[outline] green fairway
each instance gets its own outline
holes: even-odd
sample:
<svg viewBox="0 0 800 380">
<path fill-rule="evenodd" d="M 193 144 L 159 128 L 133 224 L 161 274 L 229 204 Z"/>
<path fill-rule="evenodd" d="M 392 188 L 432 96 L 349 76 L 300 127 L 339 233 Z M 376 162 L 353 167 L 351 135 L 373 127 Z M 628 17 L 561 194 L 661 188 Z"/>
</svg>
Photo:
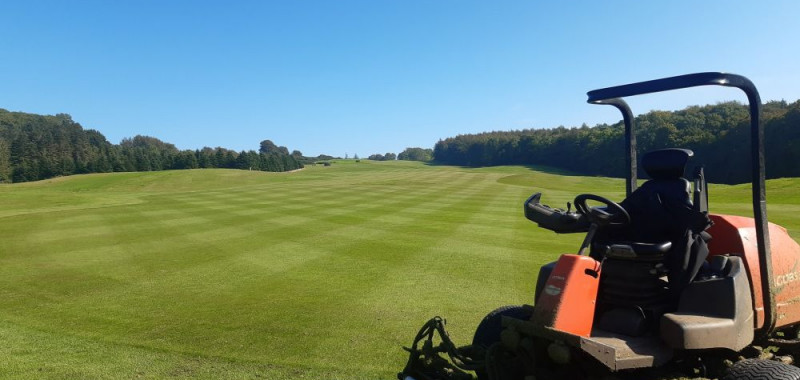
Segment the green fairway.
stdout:
<svg viewBox="0 0 800 380">
<path fill-rule="evenodd" d="M 139 378 L 392 379 L 408 358 L 400 346 L 408 345 L 422 323 L 436 314 L 446 318 L 454 341 L 469 344 L 475 326 L 486 313 L 501 305 L 531 303 L 539 266 L 564 253 L 575 253 L 583 235 L 560 235 L 538 228 L 522 215 L 522 202 L 535 190 L 544 193 L 542 202 L 562 208 L 579 193 L 594 193 L 620 201 L 624 195 L 623 180 L 547 173 L 517 166 L 470 169 L 405 162 L 337 162 L 330 167 L 316 166 L 289 174 L 215 169 L 75 176 L 0 187 L 0 314 L 0 378 Z M 800 238 L 800 197 L 796 196 L 800 178 L 768 181 L 769 219 L 788 228 L 794 239 Z M 710 185 L 711 212 L 751 215 L 749 186 Z"/>
</svg>

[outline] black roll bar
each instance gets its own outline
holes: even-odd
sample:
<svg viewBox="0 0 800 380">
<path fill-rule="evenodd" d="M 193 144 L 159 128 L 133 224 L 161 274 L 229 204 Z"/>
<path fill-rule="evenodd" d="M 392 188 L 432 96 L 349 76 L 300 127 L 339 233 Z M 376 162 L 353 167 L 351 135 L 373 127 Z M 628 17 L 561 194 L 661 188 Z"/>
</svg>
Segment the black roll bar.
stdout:
<svg viewBox="0 0 800 380">
<path fill-rule="evenodd" d="M 632 192 L 636 190 L 638 186 L 637 181 L 637 163 L 636 138 L 634 128 L 634 117 L 628 104 L 623 99 L 614 97 L 614 98 L 598 100 L 591 103 L 596 104 L 602 104 L 611 105 L 615 107 L 622 113 L 625 127 L 625 148 L 626 152 L 625 161 L 628 171 L 626 175 L 626 193 L 629 197 Z"/>
<path fill-rule="evenodd" d="M 737 88 L 743 91 L 748 98 L 751 129 L 751 154 L 752 200 L 761 275 L 761 284 L 764 301 L 765 319 L 761 334 L 764 338 L 775 330 L 776 319 L 775 290 L 774 285 L 766 205 L 764 147 L 764 131 L 760 121 L 761 111 L 761 100 L 755 85 L 746 77 L 735 74 L 716 72 L 703 72 L 659 79 L 599 89 L 588 92 L 588 103 L 613 105 L 622 112 L 625 125 L 626 144 L 628 171 L 626 181 L 626 190 L 629 195 L 636 187 L 636 145 L 632 113 L 628 105 L 620 98 L 637 95 L 701 86 L 714 85 Z"/>
</svg>

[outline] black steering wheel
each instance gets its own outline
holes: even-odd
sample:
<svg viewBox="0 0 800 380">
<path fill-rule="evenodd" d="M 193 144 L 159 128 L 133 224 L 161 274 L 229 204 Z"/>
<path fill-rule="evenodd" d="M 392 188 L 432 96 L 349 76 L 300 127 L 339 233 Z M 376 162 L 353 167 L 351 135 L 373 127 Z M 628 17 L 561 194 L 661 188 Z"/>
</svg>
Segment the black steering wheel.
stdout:
<svg viewBox="0 0 800 380">
<path fill-rule="evenodd" d="M 620 226 L 627 225 L 631 220 L 630 216 L 626 210 L 620 205 L 603 197 L 592 194 L 580 194 L 574 200 L 574 204 L 578 212 L 586 216 L 590 222 L 599 226 Z M 605 209 L 598 207 L 588 207 L 586 203 L 587 199 L 605 204 Z"/>
</svg>

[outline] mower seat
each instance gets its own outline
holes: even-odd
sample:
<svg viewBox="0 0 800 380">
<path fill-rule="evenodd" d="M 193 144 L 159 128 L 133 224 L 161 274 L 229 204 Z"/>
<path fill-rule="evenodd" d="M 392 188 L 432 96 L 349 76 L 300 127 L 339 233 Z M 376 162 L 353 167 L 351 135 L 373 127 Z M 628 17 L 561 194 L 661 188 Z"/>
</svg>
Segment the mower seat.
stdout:
<svg viewBox="0 0 800 380">
<path fill-rule="evenodd" d="M 691 195 L 691 185 L 683 176 L 686 165 L 693 152 L 686 149 L 663 149 L 646 153 L 642 159 L 642 167 L 651 178 L 620 203 L 631 216 L 631 223 L 626 233 L 632 241 L 648 243 L 659 243 L 665 241 L 671 241 L 687 229 L 684 222 L 678 220 L 672 211 L 677 208 L 692 208 Z"/>
<path fill-rule="evenodd" d="M 635 259 L 642 259 L 648 261 L 663 259 L 667 254 L 686 248 L 676 246 L 696 219 L 707 219 L 702 213 L 695 211 L 691 200 L 692 193 L 690 182 L 683 177 L 686 165 L 693 152 L 686 149 L 663 149 L 646 153 L 642 159 L 642 167 L 651 178 L 619 204 L 630 214 L 631 222 L 622 228 L 607 228 L 599 232 L 592 246 L 593 252 L 596 256 Z"/>
<path fill-rule="evenodd" d="M 598 300 L 598 327 L 603 330 L 630 336 L 639 336 L 656 327 L 662 314 L 676 309 L 681 292 L 696 276 L 709 253 L 702 233 L 710 224 L 707 214 L 694 207 L 690 182 L 683 177 L 686 165 L 693 152 L 686 149 L 663 149 L 644 154 L 641 163 L 645 171 L 651 178 L 619 204 L 630 214 L 630 223 L 624 226 L 607 226 L 598 231 L 592 243 L 592 256 L 604 258 Z"/>
</svg>

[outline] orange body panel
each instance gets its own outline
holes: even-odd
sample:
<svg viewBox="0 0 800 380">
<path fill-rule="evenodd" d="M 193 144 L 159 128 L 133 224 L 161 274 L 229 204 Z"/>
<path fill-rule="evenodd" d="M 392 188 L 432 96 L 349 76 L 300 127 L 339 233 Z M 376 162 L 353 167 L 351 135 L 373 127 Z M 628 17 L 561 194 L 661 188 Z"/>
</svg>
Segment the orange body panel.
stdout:
<svg viewBox="0 0 800 380">
<path fill-rule="evenodd" d="M 719 255 L 728 254 L 742 257 L 748 274 L 753 297 L 753 304 L 755 308 L 755 328 L 761 328 L 764 323 L 764 312 L 763 291 L 761 287 L 761 276 L 757 245 L 754 219 L 746 217 L 722 215 L 710 215 L 715 224 L 707 231 L 712 235 L 712 239 L 709 243 L 709 255 Z M 775 298 L 777 313 L 776 327 L 791 325 L 800 322 L 800 245 L 792 239 L 784 228 L 769 222 L 769 229 L 774 285 L 776 291 Z"/>
<path fill-rule="evenodd" d="M 569 254 L 565 254 L 560 257 L 535 305 L 533 320 L 538 322 L 547 327 L 581 336 L 589 336 L 592 328 L 600 273 L 600 263 L 590 257 Z"/>
</svg>

